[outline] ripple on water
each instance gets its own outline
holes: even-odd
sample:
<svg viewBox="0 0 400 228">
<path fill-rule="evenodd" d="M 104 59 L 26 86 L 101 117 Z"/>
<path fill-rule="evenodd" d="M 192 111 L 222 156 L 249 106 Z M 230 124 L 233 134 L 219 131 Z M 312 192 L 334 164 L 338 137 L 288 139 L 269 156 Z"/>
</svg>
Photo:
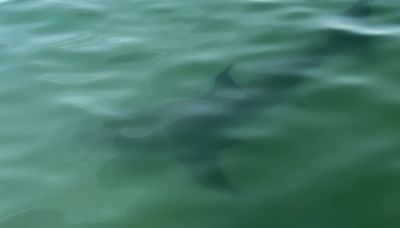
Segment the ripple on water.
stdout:
<svg viewBox="0 0 400 228">
<path fill-rule="evenodd" d="M 389 36 L 399 34 L 400 30 L 399 26 L 373 26 L 369 24 L 361 23 L 360 21 L 349 18 L 332 18 L 322 21 L 319 25 L 319 27 L 325 29 L 331 29 L 349 32 L 350 33 L 371 36 Z"/>
<path fill-rule="evenodd" d="M 11 1 L 13 0 L 0 0 L 0 4 L 3 4 Z"/>
<path fill-rule="evenodd" d="M 101 96 L 92 94 L 93 95 L 85 94 L 65 94 L 62 96 L 58 97 L 57 101 L 58 100 L 63 103 L 66 103 L 84 110 L 96 116 L 117 116 L 121 115 L 119 110 L 108 103 L 103 101 L 103 99 L 101 99 Z M 118 92 L 110 92 L 112 96 L 114 96 L 118 95 Z"/>
<path fill-rule="evenodd" d="M 78 75 L 76 74 L 69 74 L 63 73 L 64 74 L 59 73 L 57 74 L 45 74 L 38 77 L 38 79 L 45 81 L 46 81 L 59 84 L 83 84 L 91 82 L 98 81 L 102 80 L 108 77 L 110 77 L 110 73 L 104 73 L 98 72 L 96 73 L 88 73 L 84 74 L 84 73 Z"/>
<path fill-rule="evenodd" d="M 154 58 L 158 57 L 159 54 L 155 52 L 150 52 L 139 51 L 130 53 L 122 54 L 115 56 L 110 59 L 109 60 L 110 63 L 114 63 L 118 64 L 123 63 L 129 63 L 133 62 L 144 61 Z"/>
<path fill-rule="evenodd" d="M 240 69 L 244 64 L 269 63 L 271 59 L 288 67 L 282 60 L 304 53 L 298 49 L 311 46 L 323 36 L 315 38 L 313 32 L 337 31 L 360 37 L 396 37 L 399 33 L 395 2 L 379 3 L 391 5 L 384 11 L 391 15 L 392 25 L 378 26 L 341 18 L 331 19 L 321 15 L 326 14 L 307 1 L 279 0 L 189 1 L 138 0 L 132 1 L 28 0 L 16 1 L 0 0 L 2 60 L 0 89 L 1 93 L 2 119 L 0 165 L 0 227 L 8 215 L 40 206 L 56 208 L 74 221 L 94 221 L 87 226 L 117 226 L 158 227 L 161 223 L 171 227 L 189 226 L 199 227 L 199 219 L 214 214 L 216 221 L 203 220 L 200 226 L 209 227 L 219 222 L 246 223 L 250 220 L 259 227 L 278 226 L 273 219 L 300 217 L 298 227 L 307 227 L 318 219 L 319 208 L 331 218 L 341 213 L 332 202 L 339 198 L 350 201 L 348 206 L 356 212 L 346 213 L 347 217 L 358 216 L 357 208 L 367 202 L 358 193 L 375 186 L 364 184 L 365 189 L 356 186 L 362 178 L 369 180 L 368 170 L 384 169 L 390 153 L 398 154 L 399 105 L 397 54 L 397 40 L 390 48 L 392 53 L 379 49 L 382 69 L 374 71 L 365 70 L 368 64 L 355 57 L 340 58 L 332 53 L 326 64 L 319 66 L 310 73 L 319 73 L 307 88 L 287 100 L 283 108 L 261 114 L 261 118 L 246 120 L 243 126 L 221 133 L 241 140 L 227 151 L 224 161 L 235 165 L 223 168 L 243 190 L 259 196 L 256 202 L 247 201 L 247 196 L 231 197 L 228 202 L 219 201 L 222 194 L 205 190 L 192 181 L 189 174 L 182 169 L 182 175 L 174 171 L 182 168 L 172 159 L 171 164 L 152 163 L 154 156 L 143 162 L 141 153 L 136 162 L 118 156 L 120 151 L 110 145 L 87 145 L 98 139 L 98 134 L 110 135 L 119 134 L 136 139 L 149 138 L 145 143 L 158 144 L 161 140 L 150 136 L 161 127 L 156 121 L 139 119 L 137 126 L 127 126 L 124 116 L 134 119 L 134 113 L 120 111 L 120 109 L 140 109 L 155 103 L 165 104 L 171 112 L 155 111 L 162 117 L 171 116 L 170 121 L 187 118 L 188 123 L 201 124 L 195 116 L 224 115 L 227 111 L 211 103 L 171 105 L 178 101 L 177 97 L 196 98 L 210 88 L 214 77 L 230 62 L 235 62 Z M 111 175 L 110 179 L 121 181 L 129 188 L 143 188 L 143 194 L 114 191 L 120 187 L 112 181 L 104 189 L 98 186 L 99 171 L 108 158 L 115 156 L 126 165 L 121 169 L 118 162 L 111 166 L 122 171 Z M 96 131 L 109 119 L 122 119 L 120 125 L 100 133 Z M 250 82 L 255 69 L 250 66 L 248 71 L 242 74 L 234 71 L 233 78 L 242 77 Z M 373 204 L 385 198 L 373 193 L 370 208 L 380 211 Z M 290 108 L 294 102 L 305 97 L 305 108 Z M 53 215 L 45 211 L 39 212 L 33 223 Z M 225 216 L 224 207 L 237 211 L 239 216 Z M 305 216 L 297 208 L 308 205 L 311 201 L 311 208 Z M 24 222 L 26 217 L 22 214 L 13 218 Z M 381 158 L 382 166 L 374 166 L 376 158 Z M 321 222 L 320 228 L 332 224 L 327 221 Z M 185 218 L 183 222 L 175 218 L 183 213 Z M 125 146 L 127 154 L 135 150 L 129 146 Z M 154 81 L 155 87 L 149 88 L 148 81 Z M 335 3 L 346 5 L 349 1 L 342 0 Z M 356 198 L 364 200 L 361 204 L 351 200 Z M 399 190 L 393 185 L 388 185 L 391 190 Z M 343 176 L 351 176 L 346 180 L 339 180 Z M 173 172 L 164 168 L 171 165 Z M 135 202 L 139 196 L 143 203 Z M 239 206 L 243 201 L 247 208 Z M 356 194 L 345 195 L 353 190 Z"/>
</svg>

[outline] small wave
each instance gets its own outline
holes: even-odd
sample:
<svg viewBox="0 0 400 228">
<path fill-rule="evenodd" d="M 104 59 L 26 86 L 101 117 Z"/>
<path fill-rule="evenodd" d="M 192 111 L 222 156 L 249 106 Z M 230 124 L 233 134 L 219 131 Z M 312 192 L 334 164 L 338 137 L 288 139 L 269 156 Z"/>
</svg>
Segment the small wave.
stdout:
<svg viewBox="0 0 400 228">
<path fill-rule="evenodd" d="M 109 74 L 96 73 L 96 74 L 91 73 L 85 74 L 75 75 L 73 73 L 69 74 L 47 74 L 37 77 L 41 80 L 59 84 L 81 84 L 100 80 L 109 77 Z"/>
<path fill-rule="evenodd" d="M 400 32 L 400 28 L 396 27 L 389 26 L 383 27 L 372 27 L 371 25 L 365 24 L 355 20 L 347 18 L 333 18 L 335 19 L 330 19 L 325 21 L 320 24 L 321 27 L 325 29 L 331 29 L 345 31 L 350 32 L 356 34 L 366 35 L 373 36 L 381 36 L 397 34 Z"/>
<path fill-rule="evenodd" d="M 142 61 L 154 58 L 158 56 L 159 55 L 155 52 L 143 52 L 137 51 L 139 52 L 132 53 L 122 54 L 114 57 L 109 60 L 110 63 L 129 63 L 133 62 Z"/>
<path fill-rule="evenodd" d="M 88 95 L 76 94 L 68 94 L 58 98 L 62 102 L 67 103 L 84 110 L 94 115 L 100 115 L 105 116 L 103 115 L 112 116 L 119 115 L 119 113 L 117 109 L 116 108 L 108 107 L 104 104 L 99 104 L 99 98 L 87 96 Z"/>
<path fill-rule="evenodd" d="M 0 0 L 0 4 L 6 3 L 12 1 L 10 0 Z"/>
</svg>

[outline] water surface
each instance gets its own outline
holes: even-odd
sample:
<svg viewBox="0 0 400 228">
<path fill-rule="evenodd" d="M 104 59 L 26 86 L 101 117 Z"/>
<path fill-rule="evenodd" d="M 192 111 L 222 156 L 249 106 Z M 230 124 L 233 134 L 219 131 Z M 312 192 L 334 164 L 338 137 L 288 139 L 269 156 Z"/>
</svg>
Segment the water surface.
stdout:
<svg viewBox="0 0 400 228">
<path fill-rule="evenodd" d="M 400 52 L 398 3 L 394 1 L 375 1 L 371 3 L 373 11 L 369 18 L 350 20 L 344 19 L 342 13 L 353 1 L 311 1 L 299 0 L 285 1 L 243 0 L 219 1 L 203 0 L 103 1 L 0 0 L 0 95 L 2 129 L 0 133 L 0 228 L 90 227 L 118 228 L 131 227 L 268 227 L 275 228 L 352 227 L 399 227 L 400 154 L 400 101 L 398 57 Z M 148 111 L 163 114 L 158 108 L 204 95 L 211 87 L 215 76 L 231 63 L 236 64 L 231 76 L 241 85 L 250 85 L 261 72 L 289 70 L 298 73 L 288 62 L 312 54 L 313 47 L 325 44 L 332 30 L 346 35 L 339 49 L 330 51 L 324 62 L 300 72 L 309 79 L 272 108 L 268 108 L 224 133 L 236 137 L 234 145 L 222 149 L 222 168 L 227 178 L 241 191 L 238 195 L 206 187 L 195 181 L 174 155 L 175 143 L 164 148 L 164 138 L 151 138 L 151 148 L 130 146 L 123 150 L 112 144 L 112 137 L 127 130 L 122 126 L 108 132 L 103 124 Z M 157 122 L 143 119 L 143 126 L 124 133 L 144 138 L 161 127 Z M 359 48 L 359 36 L 373 42 Z"/>
</svg>

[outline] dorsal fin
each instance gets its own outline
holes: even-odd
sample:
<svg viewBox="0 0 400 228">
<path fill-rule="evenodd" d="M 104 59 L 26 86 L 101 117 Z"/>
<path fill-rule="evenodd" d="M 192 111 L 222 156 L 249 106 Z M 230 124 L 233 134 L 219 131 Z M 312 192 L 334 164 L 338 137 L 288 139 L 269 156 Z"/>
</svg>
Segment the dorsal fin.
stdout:
<svg viewBox="0 0 400 228">
<path fill-rule="evenodd" d="M 360 18 L 369 16 L 370 15 L 372 10 L 370 4 L 373 1 L 371 0 L 358 0 L 350 7 L 345 11 L 344 15 L 348 17 Z"/>
<path fill-rule="evenodd" d="M 231 87 L 233 88 L 238 87 L 237 83 L 233 80 L 230 74 L 231 69 L 233 68 L 233 64 L 231 64 L 225 68 L 221 73 L 216 76 L 214 83 L 213 89 L 223 88 L 227 88 Z"/>
</svg>

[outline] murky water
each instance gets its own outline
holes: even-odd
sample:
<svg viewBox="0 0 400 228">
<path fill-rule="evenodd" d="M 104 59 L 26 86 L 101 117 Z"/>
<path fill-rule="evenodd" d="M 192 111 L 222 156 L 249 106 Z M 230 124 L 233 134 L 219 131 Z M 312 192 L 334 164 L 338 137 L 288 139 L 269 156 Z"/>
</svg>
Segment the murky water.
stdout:
<svg viewBox="0 0 400 228">
<path fill-rule="evenodd" d="M 400 226 L 400 86 L 398 60 L 400 51 L 398 2 L 394 1 L 363 1 L 358 5 L 353 1 L 297 1 L 242 0 L 220 1 L 200 0 L 146 1 L 102 1 L 0 0 L 0 99 L 2 127 L 0 134 L 0 228 L 57 228 L 198 227 L 344 228 L 373 227 L 396 228 Z"/>
</svg>

